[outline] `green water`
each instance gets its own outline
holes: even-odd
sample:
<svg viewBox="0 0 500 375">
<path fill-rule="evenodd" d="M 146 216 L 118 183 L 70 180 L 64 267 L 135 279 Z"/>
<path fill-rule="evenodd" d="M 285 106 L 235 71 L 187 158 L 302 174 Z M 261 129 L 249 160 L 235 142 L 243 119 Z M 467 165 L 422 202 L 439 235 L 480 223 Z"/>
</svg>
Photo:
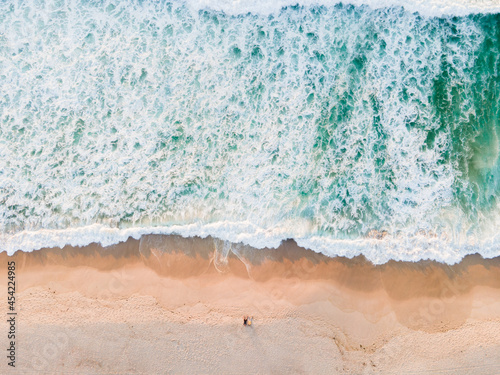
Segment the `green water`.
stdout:
<svg viewBox="0 0 500 375">
<path fill-rule="evenodd" d="M 430 17 L 395 7 L 373 10 L 366 6 L 290 7 L 268 15 L 246 14 L 234 16 L 211 10 L 193 10 L 179 3 L 125 2 L 42 2 L 0 3 L 0 228 L 8 236 L 27 230 L 69 230 L 95 224 L 116 228 L 191 228 L 186 235 L 211 234 L 261 245 L 292 237 L 319 251 L 338 254 L 337 241 L 362 241 L 375 231 L 385 231 L 397 241 L 408 241 L 420 234 L 443 241 L 432 252 L 458 255 L 473 252 L 500 253 L 498 234 L 500 177 L 499 149 L 500 113 L 500 14 Z M 390 257 L 405 258 L 393 245 Z M 356 252 L 373 251 L 360 245 Z"/>
</svg>

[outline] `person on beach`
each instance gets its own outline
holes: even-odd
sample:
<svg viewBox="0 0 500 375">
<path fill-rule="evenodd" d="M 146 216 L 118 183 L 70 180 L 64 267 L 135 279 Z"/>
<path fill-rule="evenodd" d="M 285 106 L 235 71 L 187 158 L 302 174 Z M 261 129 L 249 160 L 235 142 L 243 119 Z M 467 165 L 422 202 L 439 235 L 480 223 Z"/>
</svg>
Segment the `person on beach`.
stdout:
<svg viewBox="0 0 500 375">
<path fill-rule="evenodd" d="M 243 322 L 244 326 L 247 326 L 248 320 L 248 316 L 244 316 L 243 318 Z"/>
</svg>

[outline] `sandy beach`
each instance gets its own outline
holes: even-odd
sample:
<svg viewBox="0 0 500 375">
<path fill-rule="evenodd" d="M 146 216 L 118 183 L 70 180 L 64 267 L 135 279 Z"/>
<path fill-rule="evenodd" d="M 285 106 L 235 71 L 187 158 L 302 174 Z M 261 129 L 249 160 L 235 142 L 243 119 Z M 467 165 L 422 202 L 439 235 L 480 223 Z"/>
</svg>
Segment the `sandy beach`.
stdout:
<svg viewBox="0 0 500 375">
<path fill-rule="evenodd" d="M 1 0 L 0 5 L 0 245 L 2 301 L 0 375 L 120 375 L 381 374 L 500 375 L 500 0 L 249 0 L 181 0 L 25 1 Z"/>
<path fill-rule="evenodd" d="M 360 257 L 352 259 L 331 258 L 300 248 L 290 240 L 277 249 L 256 250 L 239 246 L 226 259 L 212 239 L 185 239 L 174 236 L 148 236 L 107 248 L 94 244 L 81 248 L 44 249 L 30 253 L 17 252 L 12 258 L 2 253 L 3 262 L 15 260 L 17 284 L 17 318 L 16 369 L 11 369 L 3 360 L 1 373 L 40 374 L 185 374 L 189 373 L 232 374 L 324 374 L 341 373 L 422 374 L 492 374 L 500 372 L 500 258 L 485 260 L 478 256 L 469 256 L 453 267 L 425 260 L 417 263 L 392 262 L 377 267 Z M 245 314 L 253 317 L 253 326 L 244 327 L 242 318 Z M 8 332 L 5 319 L 1 330 Z M 2 281 L 5 291 L 7 282 L 5 276 Z"/>
</svg>

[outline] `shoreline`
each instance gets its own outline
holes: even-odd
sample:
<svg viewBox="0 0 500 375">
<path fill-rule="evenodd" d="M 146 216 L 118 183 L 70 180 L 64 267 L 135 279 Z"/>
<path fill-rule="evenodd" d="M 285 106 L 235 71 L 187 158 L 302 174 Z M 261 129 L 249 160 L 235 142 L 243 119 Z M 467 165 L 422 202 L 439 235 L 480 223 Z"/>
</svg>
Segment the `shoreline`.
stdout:
<svg viewBox="0 0 500 375">
<path fill-rule="evenodd" d="M 81 227 L 62 229 L 43 229 L 34 231 L 26 230 L 12 234 L 0 234 L 0 253 L 5 252 L 10 256 L 20 251 L 27 253 L 44 249 L 71 248 L 91 248 L 95 246 L 110 248 L 118 246 L 130 240 L 134 240 L 142 243 L 143 239 L 160 238 L 180 238 L 184 241 L 206 241 L 212 243 L 229 244 L 234 249 L 257 252 L 268 250 L 275 251 L 292 242 L 302 249 L 325 255 L 330 258 L 342 258 L 351 259 L 363 257 L 374 265 L 383 265 L 391 261 L 413 263 L 432 261 L 449 265 L 456 265 L 469 255 L 479 255 L 484 259 L 494 259 L 500 257 L 500 249 L 496 245 L 498 236 L 488 236 L 479 241 L 470 238 L 459 245 L 451 242 L 447 234 L 421 230 L 412 234 L 391 234 L 384 230 L 373 229 L 356 239 L 337 239 L 319 236 L 306 237 L 294 236 L 283 228 L 267 231 L 246 222 L 228 223 L 224 221 L 203 225 L 196 224 L 176 225 L 169 227 L 144 227 L 114 228 L 96 224 Z"/>
<path fill-rule="evenodd" d="M 294 241 L 287 241 L 277 249 L 257 250 L 240 246 L 232 253 L 212 239 L 184 238 L 177 236 L 149 236 L 105 248 L 96 244 L 80 248 L 44 249 L 28 253 L 18 251 L 12 257 L 2 252 L 3 262 L 15 260 L 19 314 L 18 371 L 23 373 L 65 371 L 79 373 L 215 373 L 290 373 L 407 373 L 458 368 L 454 373 L 488 373 L 500 367 L 500 296 L 500 257 L 485 260 L 475 254 L 452 266 L 432 261 L 408 262 L 391 261 L 383 265 L 374 265 L 364 258 L 333 258 L 298 247 Z M 254 327 L 242 327 L 242 315 L 254 316 Z M 251 361 L 245 360 L 242 350 L 248 350 Z"/>
</svg>

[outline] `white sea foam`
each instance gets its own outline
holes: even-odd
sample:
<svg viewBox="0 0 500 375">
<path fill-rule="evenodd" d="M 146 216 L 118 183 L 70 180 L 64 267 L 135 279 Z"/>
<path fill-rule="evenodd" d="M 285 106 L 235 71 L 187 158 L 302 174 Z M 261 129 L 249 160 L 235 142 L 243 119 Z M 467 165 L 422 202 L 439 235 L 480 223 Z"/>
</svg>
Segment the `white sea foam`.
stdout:
<svg viewBox="0 0 500 375">
<path fill-rule="evenodd" d="M 29 252 L 47 247 L 85 246 L 91 243 L 98 243 L 105 247 L 123 242 L 130 238 L 138 239 L 147 234 L 178 235 L 185 237 L 198 237 L 205 238 L 209 236 L 234 244 L 241 243 L 257 249 L 268 248 L 277 248 L 284 239 L 294 238 L 299 246 L 333 257 L 340 256 L 351 258 L 362 255 L 375 264 L 384 264 L 390 260 L 415 262 L 421 260 L 433 260 L 449 264 L 458 263 L 466 255 L 478 253 L 485 258 L 495 258 L 500 252 L 500 233 L 479 241 L 467 241 L 463 243 L 452 243 L 448 238 L 422 233 L 409 237 L 385 235 L 382 239 L 367 238 L 354 240 L 341 240 L 325 237 L 305 235 L 300 237 L 289 228 L 264 229 L 247 222 L 234 223 L 228 222 L 222 222 L 206 225 L 197 224 L 175 225 L 168 227 L 141 227 L 122 229 L 112 228 L 97 224 L 84 227 L 59 230 L 22 231 L 15 234 L 0 234 L 0 252 L 6 251 L 10 256 L 19 250 Z"/>
<path fill-rule="evenodd" d="M 187 0 L 187 2 L 192 9 L 212 9 L 222 11 L 228 14 L 236 15 L 248 13 L 263 14 L 265 15 L 278 12 L 284 7 L 291 6 L 333 6 L 340 3 L 361 6 L 365 5 L 375 9 L 390 7 L 402 7 L 411 12 L 418 12 L 423 15 L 428 16 L 435 16 L 454 15 L 459 16 L 478 13 L 500 13 L 500 2 L 497 0 L 347 0 L 343 1 L 335 0 L 278 0 L 274 1 L 262 0 L 247 1 L 237 0 Z"/>
<path fill-rule="evenodd" d="M 204 238 L 210 236 L 234 243 L 244 243 L 258 249 L 267 247 L 274 248 L 278 247 L 283 239 L 286 239 L 290 232 L 283 228 L 278 228 L 271 230 L 259 228 L 248 222 L 231 223 L 227 222 L 221 222 L 203 225 L 198 223 L 157 227 L 138 227 L 122 229 L 109 227 L 99 224 L 95 224 L 84 227 L 57 230 L 43 229 L 36 231 L 23 231 L 12 234 L 0 234 L 0 251 L 6 251 L 10 256 L 19 250 L 29 252 L 46 247 L 83 246 L 93 243 L 98 243 L 105 247 L 125 241 L 130 237 L 136 239 L 148 234 L 162 234 L 167 235 L 174 234 L 186 237 L 199 237 Z"/>
<path fill-rule="evenodd" d="M 300 245 L 329 255 L 354 256 L 362 253 L 375 263 L 396 260 L 432 259 L 454 263 L 473 251 L 488 257 L 500 254 L 497 236 L 490 235 L 480 242 L 473 240 L 482 234 L 457 207 L 456 182 L 463 177 L 456 162 L 442 163 L 453 141 L 450 129 L 442 129 L 438 118 L 430 109 L 434 83 L 440 77 L 444 54 L 460 90 L 471 91 L 474 84 L 468 75 L 484 38 L 482 29 L 470 18 L 440 21 L 392 8 L 376 13 L 369 8 L 331 10 L 332 2 L 300 2 L 330 6 L 323 11 L 280 9 L 294 2 L 189 2 L 187 9 L 180 1 L 171 6 L 155 2 L 93 1 L 31 1 L 0 4 L 0 129 L 0 249 L 10 254 L 17 250 L 30 251 L 44 247 L 81 246 L 97 241 L 105 246 L 146 234 L 179 234 L 183 236 L 210 236 L 259 248 L 278 246 L 283 239 L 294 238 Z M 408 2 L 350 2 L 371 7 L 399 6 L 428 16 L 500 11 L 499 2 Z M 440 233 L 473 233 L 461 239 L 460 235 L 427 239 L 414 233 L 435 230 Z M 382 240 L 364 239 L 363 234 L 374 228 L 392 233 Z M 469 96 L 460 101 L 463 117 L 475 113 Z M 197 11 L 208 8 L 243 16 L 234 18 Z M 496 151 L 481 168 L 496 168 L 498 146 Z M 437 131 L 431 146 L 425 144 L 428 131 Z M 344 104 L 345 115 L 333 125 L 329 118 L 340 116 Z"/>
</svg>

